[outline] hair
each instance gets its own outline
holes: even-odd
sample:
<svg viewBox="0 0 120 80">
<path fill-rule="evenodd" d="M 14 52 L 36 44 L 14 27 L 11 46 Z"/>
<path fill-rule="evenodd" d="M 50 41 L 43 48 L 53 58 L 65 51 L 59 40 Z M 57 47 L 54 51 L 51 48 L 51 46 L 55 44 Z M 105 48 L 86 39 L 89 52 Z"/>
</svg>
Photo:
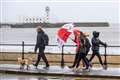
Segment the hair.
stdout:
<svg viewBox="0 0 120 80">
<path fill-rule="evenodd" d="M 42 26 L 37 26 L 37 30 L 36 28 L 37 32 L 44 32 L 42 28 Z"/>
<path fill-rule="evenodd" d="M 89 37 L 90 34 L 85 32 L 83 33 L 85 37 Z"/>
</svg>

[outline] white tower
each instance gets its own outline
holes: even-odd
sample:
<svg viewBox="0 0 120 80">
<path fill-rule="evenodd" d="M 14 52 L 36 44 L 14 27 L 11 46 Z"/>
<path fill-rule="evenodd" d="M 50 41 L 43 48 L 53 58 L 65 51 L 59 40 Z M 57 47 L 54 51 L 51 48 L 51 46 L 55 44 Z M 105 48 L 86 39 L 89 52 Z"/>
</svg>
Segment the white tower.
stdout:
<svg viewBox="0 0 120 80">
<path fill-rule="evenodd" d="M 49 17 L 50 7 L 48 6 L 45 7 L 46 17 L 46 21 L 44 22 L 49 22 Z"/>
</svg>

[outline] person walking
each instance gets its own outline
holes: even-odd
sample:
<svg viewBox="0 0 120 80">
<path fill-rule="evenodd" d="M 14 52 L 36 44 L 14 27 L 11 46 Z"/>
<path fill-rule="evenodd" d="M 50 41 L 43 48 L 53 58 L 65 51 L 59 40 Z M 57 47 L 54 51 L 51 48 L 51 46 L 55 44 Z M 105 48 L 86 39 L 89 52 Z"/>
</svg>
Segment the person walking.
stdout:
<svg viewBox="0 0 120 80">
<path fill-rule="evenodd" d="M 38 26 L 37 29 L 37 39 L 35 47 L 34 52 L 37 53 L 37 49 L 39 49 L 39 51 L 36 63 L 32 65 L 34 65 L 37 69 L 37 67 L 41 58 L 43 59 L 43 60 L 46 64 L 47 65 L 43 68 L 47 68 L 45 69 L 49 68 L 49 64 L 44 52 L 46 44 L 47 46 L 49 41 L 48 35 L 43 31 L 43 30 L 41 26 Z"/>
<path fill-rule="evenodd" d="M 72 66 L 69 66 L 69 68 L 74 68 L 77 63 L 77 60 L 79 56 L 80 43 L 80 31 L 78 30 L 76 31 L 74 31 L 75 39 L 73 40 L 72 41 L 76 43 L 77 47 L 76 48 L 76 53 L 73 64 Z"/>
<path fill-rule="evenodd" d="M 81 45 L 79 50 L 79 54 L 76 65 L 76 68 L 78 68 L 81 60 L 83 60 L 86 66 L 87 67 L 83 70 L 85 70 L 89 69 L 89 63 L 87 58 L 86 57 L 86 39 L 83 33 L 84 32 L 79 33 L 81 34 L 80 39 Z"/>
<path fill-rule="evenodd" d="M 103 42 L 99 39 L 99 35 L 100 33 L 96 31 L 93 31 L 93 36 L 91 41 L 92 43 L 92 56 L 90 58 L 89 62 L 91 62 L 93 60 L 94 56 L 97 56 L 99 60 L 99 61 L 103 68 L 105 68 L 105 66 L 102 61 L 99 51 L 99 45 L 104 45 L 106 48 L 107 44 Z"/>
<path fill-rule="evenodd" d="M 73 65 L 69 67 L 72 68 L 76 67 L 76 69 L 78 69 L 81 59 L 83 59 L 84 63 L 85 61 L 86 67 L 85 69 L 88 69 L 89 68 L 89 64 L 85 56 L 86 50 L 85 43 L 85 39 L 82 32 L 80 32 L 78 36 L 75 37 L 77 38 L 76 41 L 73 42 L 76 42 L 78 44 L 76 49 L 76 53 Z"/>
<path fill-rule="evenodd" d="M 88 62 L 90 61 L 88 59 L 87 56 L 90 50 L 91 45 L 89 39 L 88 40 L 89 34 L 88 33 L 84 33 L 85 43 L 86 51 L 85 56 Z M 82 59 L 83 67 L 85 67 L 85 64 L 83 60 Z M 90 64 L 90 63 L 89 62 L 89 64 Z"/>
</svg>

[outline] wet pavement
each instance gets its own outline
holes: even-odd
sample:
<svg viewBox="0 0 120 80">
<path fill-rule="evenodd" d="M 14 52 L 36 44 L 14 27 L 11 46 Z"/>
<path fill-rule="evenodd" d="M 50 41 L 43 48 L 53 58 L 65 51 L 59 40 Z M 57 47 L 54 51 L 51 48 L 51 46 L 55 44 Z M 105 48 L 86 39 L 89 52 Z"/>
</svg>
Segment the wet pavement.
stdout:
<svg viewBox="0 0 120 80">
<path fill-rule="evenodd" d="M 120 79 L 108 78 L 86 78 L 78 77 L 74 77 L 70 76 L 72 77 L 68 77 L 60 76 L 62 77 L 58 76 L 42 76 L 38 75 L 40 76 L 25 75 L 20 75 L 12 74 L 0 73 L 0 80 L 118 80 Z"/>
<path fill-rule="evenodd" d="M 36 68 L 35 70 L 34 66 L 30 65 L 30 69 L 29 70 L 23 69 L 25 70 L 20 70 L 19 67 L 20 67 L 19 65 L 7 64 L 1 64 L 0 67 L 0 80 L 95 80 L 93 79 L 87 79 L 88 78 L 110 78 L 108 79 L 112 78 L 116 79 L 119 78 L 120 80 L 120 68 L 109 68 L 106 70 L 105 70 L 101 68 L 94 68 L 90 69 L 90 71 L 81 70 L 81 69 L 77 71 L 74 71 L 66 66 L 63 68 L 62 68 L 59 66 L 50 66 L 50 68 L 48 69 L 44 69 L 44 67 L 43 69 L 44 65 L 39 65 L 37 70 Z M 72 78 L 74 77 L 80 77 L 80 79 Z M 81 79 L 83 78 L 87 78 L 85 79 Z M 11 74 L 8 74 L 9 73 Z"/>
</svg>

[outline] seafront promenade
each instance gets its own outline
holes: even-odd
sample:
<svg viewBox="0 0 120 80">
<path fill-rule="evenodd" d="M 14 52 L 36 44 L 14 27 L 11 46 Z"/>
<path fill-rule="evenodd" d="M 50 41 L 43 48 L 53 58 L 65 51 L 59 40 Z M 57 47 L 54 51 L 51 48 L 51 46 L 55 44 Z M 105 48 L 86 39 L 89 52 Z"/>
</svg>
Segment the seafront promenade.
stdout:
<svg viewBox="0 0 120 80">
<path fill-rule="evenodd" d="M 0 64 L 5 64 L 3 63 L 12 64 L 18 64 L 17 59 L 20 57 L 22 57 L 22 53 L 20 52 L 0 52 Z M 52 65 L 59 65 L 60 67 L 61 63 L 61 54 L 51 53 L 46 53 L 47 58 L 51 66 Z M 108 67 L 119 67 L 120 69 L 120 61 L 119 63 L 120 59 L 120 55 L 107 55 L 107 59 Z M 64 54 L 64 64 L 68 66 L 72 65 L 72 64 L 74 60 L 75 54 Z M 30 52 L 32 53 L 24 53 L 24 58 L 28 58 L 28 57 L 32 58 L 33 62 L 36 61 L 37 57 L 37 54 Z M 94 58 L 92 62 L 94 65 L 93 66 L 97 67 L 101 67 L 101 64 L 100 66 L 99 61 L 97 57 L 95 57 L 95 60 Z M 104 55 L 102 55 L 102 59 L 104 62 L 105 58 Z M 89 57 L 92 56 L 90 54 L 86 57 L 88 57 L 89 60 Z M 40 64 L 43 64 L 42 58 Z M 82 62 L 81 65 L 82 67 Z"/>
<path fill-rule="evenodd" d="M 48 60 L 50 64 L 50 68 L 49 69 L 45 69 L 43 68 L 45 64 L 44 64 L 42 60 L 41 60 L 39 64 L 38 69 L 34 69 L 36 68 L 30 62 L 30 69 L 20 69 L 20 65 L 17 60 L 20 56 L 21 59 L 22 57 L 26 59 L 26 58 L 30 57 L 34 63 L 35 60 L 36 62 L 37 56 L 37 54 L 32 52 L 27 52 L 29 53 L 24 52 L 24 46 L 23 44 L 21 52 L 0 52 L 0 74 L 6 75 L 7 76 L 7 74 L 10 75 L 15 76 L 14 75 L 18 76 L 19 75 L 23 76 L 24 75 L 29 76 L 27 75 L 34 76 L 43 76 L 60 77 L 60 78 L 60 80 L 64 79 L 65 80 L 84 80 L 84 79 L 81 78 L 89 78 L 85 80 L 102 80 L 100 79 L 107 80 L 115 80 L 120 79 L 120 55 L 107 55 L 106 53 L 106 59 L 108 68 L 106 70 L 102 68 L 100 64 L 99 63 L 98 58 L 95 57 L 92 62 L 93 63 L 93 67 L 89 70 L 88 71 L 81 69 L 83 68 L 83 64 L 80 65 L 79 70 L 75 71 L 75 70 L 69 68 L 68 66 L 72 65 L 72 64 L 74 60 L 75 54 L 56 53 L 45 53 Z M 105 56 L 104 54 L 100 56 L 102 56 L 102 60 L 105 61 Z M 63 58 L 64 60 L 64 67 L 61 67 L 62 61 Z M 91 54 L 90 54 L 86 57 L 90 58 Z M 42 79 L 45 80 L 50 80 L 48 79 Z M 1 78 L 3 79 L 3 77 L 0 77 Z M 39 80 L 38 77 L 37 80 Z M 9 79 L 5 79 L 8 80 L 10 80 Z M 55 79 L 50 79 L 53 80 Z M 61 77 L 59 76 L 63 76 Z M 14 78 L 16 77 L 12 77 Z M 15 80 L 17 80 L 16 78 Z M 55 80 L 57 80 L 56 78 Z M 8 78 L 9 76 L 7 77 Z"/>
<path fill-rule="evenodd" d="M 18 57 L 22 57 L 22 53 L 20 52 L 0 52 L 0 73 L 4 75 L 8 75 L 6 74 L 13 75 L 22 75 L 22 76 L 24 75 L 29 76 L 27 75 L 36 76 L 45 76 L 60 77 L 60 76 L 64 77 L 65 80 L 68 80 L 66 79 L 65 78 L 69 77 L 69 80 L 82 80 L 82 78 L 89 78 L 88 80 L 91 78 L 91 80 L 97 79 L 100 80 L 102 78 L 104 80 L 115 80 L 120 79 L 120 65 L 119 60 L 120 62 L 120 56 L 111 55 L 107 56 L 108 69 L 106 70 L 102 69 L 102 68 L 99 63 L 97 58 L 96 57 L 93 61 L 93 68 L 92 68 L 88 71 L 82 70 L 82 62 L 80 67 L 79 70 L 75 71 L 74 70 L 69 68 L 68 66 L 72 65 L 75 55 L 73 54 L 64 54 L 64 65 L 66 66 L 62 67 L 61 66 L 61 54 L 58 54 L 46 53 L 46 55 L 50 64 L 50 68 L 49 69 L 45 69 L 43 68 L 45 64 L 44 64 L 42 60 L 41 61 L 39 64 L 38 69 L 34 69 L 36 68 L 32 65 L 32 62 L 30 65 L 30 69 L 25 69 L 21 70 L 17 60 Z M 33 59 L 33 62 L 36 61 L 37 54 L 33 53 L 24 53 L 24 58 L 25 58 L 29 57 Z M 102 57 L 102 58 L 104 62 L 104 54 Z M 90 56 L 91 55 L 86 56 L 89 58 Z M 45 80 L 50 80 L 48 79 L 42 79 Z M 53 78 L 52 80 L 54 80 Z"/>
<path fill-rule="evenodd" d="M 88 78 L 97 78 L 95 79 L 99 78 L 108 79 L 114 79 L 112 80 L 116 79 L 120 79 L 120 68 L 109 68 L 106 70 L 105 70 L 101 68 L 93 68 L 88 71 L 87 71 L 80 69 L 76 71 L 73 71 L 75 70 L 69 68 L 66 66 L 64 66 L 64 68 L 59 67 L 61 66 L 50 66 L 49 69 L 44 69 L 44 67 L 43 69 L 44 65 L 39 65 L 37 70 L 36 68 L 35 70 L 34 66 L 30 65 L 31 66 L 29 70 L 23 69 L 24 70 L 19 69 L 19 65 L 11 64 L 2 64 L 0 67 L 0 72 L 6 74 L 4 73 L 9 74 L 17 74 L 21 75 L 19 74 L 26 75 L 30 75 L 34 76 L 32 75 L 37 76 L 37 75 L 41 76 L 39 75 L 46 76 L 57 76 L 61 77 L 59 76 L 66 77 L 73 77 Z"/>
</svg>

